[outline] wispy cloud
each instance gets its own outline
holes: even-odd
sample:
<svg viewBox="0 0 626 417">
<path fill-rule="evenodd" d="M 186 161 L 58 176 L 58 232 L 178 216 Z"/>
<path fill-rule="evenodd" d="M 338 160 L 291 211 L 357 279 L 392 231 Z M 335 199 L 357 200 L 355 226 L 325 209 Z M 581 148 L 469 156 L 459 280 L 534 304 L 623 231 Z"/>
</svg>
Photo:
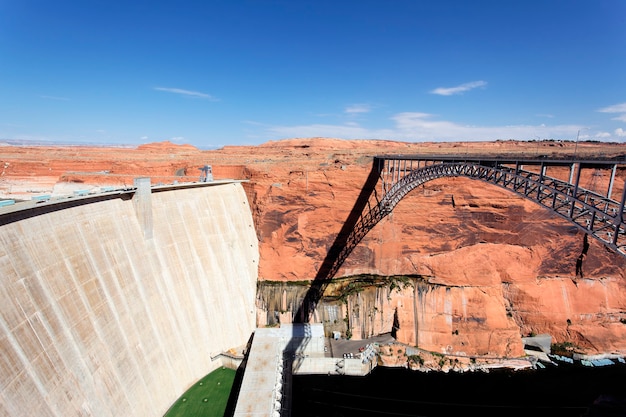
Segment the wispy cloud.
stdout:
<svg viewBox="0 0 626 417">
<path fill-rule="evenodd" d="M 413 141 L 488 141 L 502 139 L 530 140 L 535 138 L 550 139 L 574 139 L 582 126 L 578 125 L 520 125 L 482 126 L 462 124 L 447 120 L 440 120 L 428 113 L 412 112 L 405 112 L 392 115 L 393 127 L 385 129 L 370 129 L 355 123 L 338 125 L 324 124 L 299 125 L 295 126 L 270 126 L 266 128 L 267 134 L 276 138 L 299 137 L 333 137 L 349 139 L 379 139 Z"/>
<path fill-rule="evenodd" d="M 599 109 L 598 112 L 609 113 L 623 113 L 620 115 L 612 118 L 612 120 L 616 120 L 626 122 L 626 103 L 621 103 Z"/>
<path fill-rule="evenodd" d="M 461 94 L 476 88 L 483 87 L 487 86 L 487 82 L 481 80 L 462 84 L 458 86 L 452 87 L 440 87 L 430 91 L 430 93 L 440 95 L 447 96 Z"/>
<path fill-rule="evenodd" d="M 218 99 L 209 94 L 201 92 L 182 89 L 178 88 L 160 87 L 154 87 L 154 90 L 172 93 L 185 96 L 192 97 L 207 99 L 213 101 L 218 101 Z"/>
<path fill-rule="evenodd" d="M 355 124 L 340 125 L 322 124 L 313 124 L 311 125 L 283 126 L 271 126 L 267 128 L 268 134 L 277 138 L 306 137 L 330 137 L 348 139 L 356 139 L 373 138 L 382 139 L 393 136 L 395 132 L 391 129 L 373 130 L 365 128 Z"/>
<path fill-rule="evenodd" d="M 581 125 L 556 125 L 552 126 L 544 124 L 536 125 L 519 125 L 487 126 L 467 125 L 445 120 L 436 120 L 433 115 L 425 113 L 405 112 L 392 117 L 396 124 L 396 129 L 405 136 L 423 140 L 441 140 L 445 141 L 464 140 L 482 140 L 515 139 L 523 140 L 537 137 L 541 138 L 564 139 L 574 138 Z"/>
<path fill-rule="evenodd" d="M 352 114 L 369 113 L 371 110 L 371 106 L 367 104 L 355 104 L 347 107 L 344 111 L 344 112 L 348 114 Z"/>
<path fill-rule="evenodd" d="M 613 113 L 626 113 L 626 103 L 621 103 L 599 109 L 598 112 Z"/>
</svg>

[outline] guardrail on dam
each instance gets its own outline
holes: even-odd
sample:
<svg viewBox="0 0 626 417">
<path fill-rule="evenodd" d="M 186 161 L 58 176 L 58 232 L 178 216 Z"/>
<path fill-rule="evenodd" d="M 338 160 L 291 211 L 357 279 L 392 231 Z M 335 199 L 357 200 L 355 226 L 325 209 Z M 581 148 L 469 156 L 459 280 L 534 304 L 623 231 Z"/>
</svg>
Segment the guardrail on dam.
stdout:
<svg viewBox="0 0 626 417">
<path fill-rule="evenodd" d="M 220 365 L 219 361 L 211 361 L 211 356 L 246 343 L 255 328 L 255 297 L 259 255 L 257 238 L 246 195 L 240 181 L 218 181 L 200 184 L 151 187 L 139 181 L 137 188 L 53 200 L 28 202 L 0 208 L 0 416 L 162 416 L 174 401 L 193 383 Z"/>
</svg>

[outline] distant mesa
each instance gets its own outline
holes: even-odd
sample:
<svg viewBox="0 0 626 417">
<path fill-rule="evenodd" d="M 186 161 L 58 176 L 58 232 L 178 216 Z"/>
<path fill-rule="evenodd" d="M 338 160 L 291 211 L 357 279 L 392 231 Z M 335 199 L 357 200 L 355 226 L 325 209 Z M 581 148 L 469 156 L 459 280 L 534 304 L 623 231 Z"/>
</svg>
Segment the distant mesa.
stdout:
<svg viewBox="0 0 626 417">
<path fill-rule="evenodd" d="M 198 148 L 192 145 L 188 144 L 176 144 L 172 142 L 168 141 L 163 141 L 159 142 L 156 142 L 144 144 L 137 146 L 137 149 L 143 151 L 150 151 L 161 152 L 169 150 L 175 150 L 178 152 L 182 151 L 180 150 L 198 151 Z"/>
</svg>

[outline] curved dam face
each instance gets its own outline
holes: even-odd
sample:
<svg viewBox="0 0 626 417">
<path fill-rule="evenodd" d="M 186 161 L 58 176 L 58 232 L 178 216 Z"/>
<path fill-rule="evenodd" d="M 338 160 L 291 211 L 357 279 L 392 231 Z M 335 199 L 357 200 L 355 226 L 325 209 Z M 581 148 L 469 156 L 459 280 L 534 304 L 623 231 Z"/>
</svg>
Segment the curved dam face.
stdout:
<svg viewBox="0 0 626 417">
<path fill-rule="evenodd" d="M 0 416 L 162 416 L 174 401 L 194 382 L 221 365 L 210 356 L 246 344 L 255 327 L 255 299 L 259 251 L 251 213 L 243 187 L 239 182 L 190 188 L 177 188 L 144 194 L 137 193 L 73 206 L 0 225 Z"/>
</svg>

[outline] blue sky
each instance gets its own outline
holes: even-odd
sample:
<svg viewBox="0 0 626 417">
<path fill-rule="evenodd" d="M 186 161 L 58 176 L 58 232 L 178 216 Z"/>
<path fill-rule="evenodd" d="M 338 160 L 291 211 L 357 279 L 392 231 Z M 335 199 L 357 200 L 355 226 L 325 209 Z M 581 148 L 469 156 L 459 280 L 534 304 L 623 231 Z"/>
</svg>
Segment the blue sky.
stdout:
<svg viewBox="0 0 626 417">
<path fill-rule="evenodd" d="M 350 139 L 387 139 L 413 142 L 512 139 L 585 139 L 626 142 L 626 1 L 622 0 L 400 0 L 360 1 L 322 0 L 190 1 L 0 0 L 0 139 L 119 144 L 135 144 L 168 140 L 204 148 L 242 144 L 256 144 L 285 138 L 322 136 Z"/>
</svg>

